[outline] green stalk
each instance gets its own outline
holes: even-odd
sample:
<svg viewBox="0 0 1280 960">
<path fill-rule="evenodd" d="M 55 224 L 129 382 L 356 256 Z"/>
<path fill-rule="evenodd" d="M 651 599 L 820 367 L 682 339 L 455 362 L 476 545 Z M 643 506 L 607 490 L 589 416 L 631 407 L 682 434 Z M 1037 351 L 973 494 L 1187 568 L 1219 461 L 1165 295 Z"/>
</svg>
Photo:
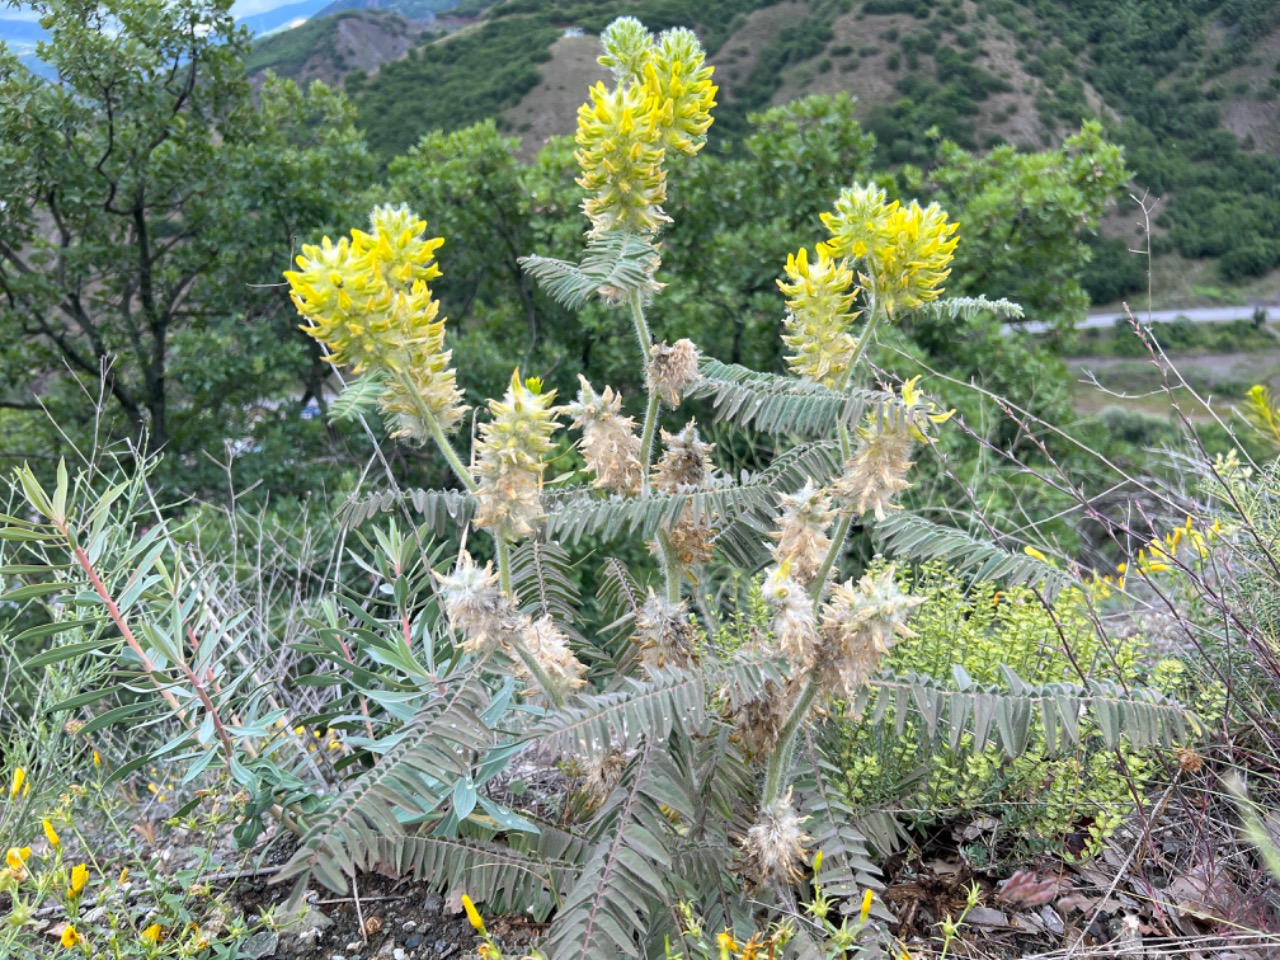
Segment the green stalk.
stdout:
<svg viewBox="0 0 1280 960">
<path fill-rule="evenodd" d="M 437 446 L 445 457 L 457 477 L 469 492 L 474 492 L 477 488 L 477 483 L 466 466 L 461 460 L 445 434 L 437 418 L 426 405 L 412 381 L 405 372 L 401 371 L 397 373 L 398 380 L 412 399 L 417 409 L 419 417 L 428 427 Z"/>
<path fill-rule="evenodd" d="M 680 578 L 681 574 L 680 565 L 666 531 L 658 530 L 657 539 L 666 575 L 666 593 L 668 602 L 674 605 L 680 603 Z"/>
<path fill-rule="evenodd" d="M 660 402 L 659 396 L 655 393 L 650 393 L 648 399 L 641 438 L 641 459 L 644 466 L 641 493 L 642 498 L 650 495 L 650 470 Z"/>
<path fill-rule="evenodd" d="M 790 770 L 801 730 L 818 692 L 819 682 L 815 676 L 810 676 L 791 709 L 768 764 L 761 807 L 767 809 L 782 796 L 786 785 L 786 777 Z"/>
</svg>

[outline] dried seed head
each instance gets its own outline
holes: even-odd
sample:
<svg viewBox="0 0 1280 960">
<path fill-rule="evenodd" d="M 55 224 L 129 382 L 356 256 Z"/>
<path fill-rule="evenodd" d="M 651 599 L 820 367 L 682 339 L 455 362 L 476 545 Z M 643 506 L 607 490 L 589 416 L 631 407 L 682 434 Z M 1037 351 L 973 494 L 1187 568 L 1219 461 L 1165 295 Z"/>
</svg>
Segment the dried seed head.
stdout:
<svg viewBox="0 0 1280 960">
<path fill-rule="evenodd" d="M 925 600 L 906 594 L 899 589 L 894 578 L 894 565 L 888 565 L 877 574 L 868 573 L 856 584 L 851 580 L 834 588 L 830 599 L 822 608 L 821 633 L 822 641 L 815 665 L 823 671 L 823 683 L 831 694 L 851 696 L 878 667 L 881 658 L 899 638 L 913 636 L 906 624 L 911 612 Z"/>
<path fill-rule="evenodd" d="M 871 510 L 879 522 L 885 518 L 885 511 L 899 508 L 892 501 L 897 494 L 912 486 L 905 478 L 913 462 L 910 458 L 914 442 L 908 433 L 887 431 L 883 432 L 862 432 L 854 455 L 845 465 L 843 474 L 832 483 L 832 494 L 842 510 L 860 516 Z"/>
<path fill-rule="evenodd" d="M 569 646 L 568 639 L 551 618 L 543 617 L 528 624 L 521 633 L 521 639 L 528 651 L 560 693 L 567 694 L 584 686 L 587 667 L 577 659 Z M 539 693 L 538 684 L 518 658 L 515 670 L 516 677 L 530 682 L 533 688 L 524 692 L 527 695 Z"/>
<path fill-rule="evenodd" d="M 715 469 L 709 455 L 714 446 L 700 441 L 695 420 L 691 420 L 680 432 L 673 435 L 662 429 L 661 436 L 665 449 L 654 470 L 653 485 L 657 490 L 667 493 L 685 492 L 706 486 L 714 477 Z"/>
<path fill-rule="evenodd" d="M 781 566 L 772 570 L 762 583 L 762 592 L 773 613 L 771 623 L 776 649 L 786 657 L 797 673 L 813 665 L 819 640 L 812 599 L 802 585 L 790 576 L 788 565 L 784 562 Z"/>
<path fill-rule="evenodd" d="M 756 822 L 741 841 L 742 854 L 738 870 L 754 891 L 770 885 L 787 886 L 802 879 L 809 856 L 805 844 L 813 838 L 803 832 L 804 819 L 796 813 L 791 803 L 791 793 L 789 789 L 787 794 L 768 808 L 760 811 Z"/>
<path fill-rule="evenodd" d="M 566 411 L 573 419 L 572 426 L 581 429 L 583 433 L 580 449 L 589 468 L 596 476 L 593 486 L 626 495 L 639 493 L 642 484 L 643 466 L 641 462 L 640 439 L 636 433 L 634 419 L 621 413 L 622 399 L 608 386 L 598 395 L 584 376 L 579 375 L 581 387 L 577 400 L 566 407 Z"/>
<path fill-rule="evenodd" d="M 704 514 L 695 521 L 691 506 L 686 506 L 680 517 L 667 533 L 668 538 L 676 559 L 682 567 L 691 567 L 707 562 L 712 558 L 716 531 Z"/>
<path fill-rule="evenodd" d="M 768 754 L 775 748 L 794 697 L 794 691 L 791 684 L 783 685 L 773 680 L 767 680 L 760 694 L 727 707 L 724 715 L 734 728 L 731 738 L 740 744 L 749 758 L 758 758 Z"/>
<path fill-rule="evenodd" d="M 820 569 L 832 544 L 826 532 L 835 515 L 830 497 L 809 480 L 802 489 L 793 494 L 780 496 L 781 511 L 778 520 L 778 531 L 771 536 L 779 542 L 773 549 L 774 559 L 780 565 L 789 563 L 791 576 L 804 586 L 812 582 Z"/>
<path fill-rule="evenodd" d="M 628 757 L 621 750 L 613 750 L 601 756 L 589 756 L 578 763 L 582 779 L 581 789 L 588 803 L 593 807 L 598 807 L 604 804 L 618 783 L 628 761 Z"/>
<path fill-rule="evenodd" d="M 677 406 L 687 390 L 698 378 L 699 353 L 695 345 L 689 339 L 681 339 L 671 346 L 664 342 L 653 345 L 646 366 L 646 381 L 649 390 L 658 394 L 672 407 Z"/>
<path fill-rule="evenodd" d="M 686 668 L 696 661 L 696 632 L 688 616 L 687 604 L 683 601 L 673 604 L 655 594 L 650 587 L 648 599 L 635 617 L 636 633 L 632 640 L 639 645 L 643 662 L 648 666 Z"/>
<path fill-rule="evenodd" d="M 482 568 L 475 564 L 468 552 L 464 550 L 459 555 L 452 574 L 434 573 L 438 590 L 451 626 L 464 637 L 462 649 L 474 653 L 488 653 L 504 645 L 510 637 L 525 627 L 527 619 L 520 614 L 513 601 L 499 589 L 497 575 L 488 563 Z"/>
</svg>

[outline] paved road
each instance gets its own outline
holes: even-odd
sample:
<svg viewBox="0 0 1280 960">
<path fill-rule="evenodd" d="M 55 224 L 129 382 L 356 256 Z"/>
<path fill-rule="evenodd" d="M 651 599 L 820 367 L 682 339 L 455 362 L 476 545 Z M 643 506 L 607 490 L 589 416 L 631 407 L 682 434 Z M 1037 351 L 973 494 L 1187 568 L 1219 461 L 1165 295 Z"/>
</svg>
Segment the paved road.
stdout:
<svg viewBox="0 0 1280 960">
<path fill-rule="evenodd" d="M 1251 319 L 1258 306 L 1253 304 L 1245 306 L 1222 306 L 1153 311 L 1150 316 L 1151 322 L 1170 322 L 1181 316 L 1197 323 L 1227 322 L 1240 319 Z M 1122 310 L 1092 312 L 1076 325 L 1076 329 L 1111 328 L 1117 319 L 1125 316 Z M 1280 320 L 1280 303 L 1260 304 L 1262 309 L 1269 312 L 1269 319 Z M 1021 327 L 1029 332 L 1043 332 L 1046 325 L 1033 321 Z M 1148 319 L 1146 312 L 1132 303 L 1134 318 L 1145 324 Z"/>
</svg>

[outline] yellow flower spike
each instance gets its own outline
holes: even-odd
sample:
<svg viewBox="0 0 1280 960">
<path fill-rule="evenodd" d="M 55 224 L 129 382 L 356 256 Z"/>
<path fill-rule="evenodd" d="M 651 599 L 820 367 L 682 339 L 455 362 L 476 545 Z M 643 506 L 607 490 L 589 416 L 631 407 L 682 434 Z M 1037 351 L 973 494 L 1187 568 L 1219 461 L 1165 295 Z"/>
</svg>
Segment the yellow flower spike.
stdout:
<svg viewBox="0 0 1280 960">
<path fill-rule="evenodd" d="M 864 892 L 860 913 L 860 922 L 864 924 L 866 923 L 872 910 L 874 893 L 869 889 Z"/>
<path fill-rule="evenodd" d="M 24 768 L 19 767 L 14 772 L 12 784 L 10 792 L 10 800 L 17 798 L 19 794 L 25 797 L 29 790 L 29 784 L 26 783 L 26 772 Z"/>
<path fill-rule="evenodd" d="M 845 260 L 834 260 L 820 248 L 813 262 L 804 248 L 788 257 L 785 269 L 788 280 L 777 280 L 779 288 L 785 295 L 788 312 L 784 320 L 783 342 L 794 352 L 786 357 L 789 368 L 796 374 L 833 388 L 842 380 L 856 351 L 857 341 L 850 330 L 858 315 L 852 308 L 856 293 L 853 275 Z"/>
<path fill-rule="evenodd" d="M 471 898 L 467 895 L 463 893 L 461 900 L 469 921 L 472 926 L 475 930 L 483 935 L 487 935 L 483 919 L 474 904 Z"/>
<path fill-rule="evenodd" d="M 88 867 L 84 864 L 78 864 L 71 870 L 71 884 L 68 890 L 68 897 L 73 898 L 79 897 L 83 892 L 89 878 L 89 872 Z"/>
<path fill-rule="evenodd" d="M 139 939 L 145 944 L 150 945 L 154 945 L 158 944 L 161 938 L 161 928 L 159 924 L 153 923 L 142 932 Z"/>
<path fill-rule="evenodd" d="M 601 82 L 590 90 L 590 101 L 579 109 L 577 139 L 579 148 L 575 155 L 581 171 L 577 183 L 588 193 L 582 209 L 593 224 L 591 234 L 597 236 L 612 231 L 647 234 L 654 234 L 670 219 L 661 208 L 666 196 L 666 174 L 663 164 L 662 133 L 655 111 L 645 109 L 647 99 L 643 85 L 627 80 L 611 92 Z"/>
<path fill-rule="evenodd" d="M 61 841 L 50 820 L 43 818 L 42 823 L 43 831 L 51 847 L 55 850 L 61 849 Z"/>
<path fill-rule="evenodd" d="M 73 949 L 81 943 L 82 938 L 78 933 L 73 925 L 69 924 L 63 930 L 60 940 L 62 946 L 66 949 Z"/>
</svg>

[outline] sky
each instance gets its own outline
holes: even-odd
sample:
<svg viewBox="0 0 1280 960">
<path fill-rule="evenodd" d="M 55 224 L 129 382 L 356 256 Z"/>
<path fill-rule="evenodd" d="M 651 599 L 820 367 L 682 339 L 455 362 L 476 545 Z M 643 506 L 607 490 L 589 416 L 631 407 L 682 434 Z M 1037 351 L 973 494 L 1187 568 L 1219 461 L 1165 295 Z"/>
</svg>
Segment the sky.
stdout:
<svg viewBox="0 0 1280 960">
<path fill-rule="evenodd" d="M 238 19 L 244 17 L 263 13 L 296 1 L 297 0 L 235 0 L 231 10 L 233 16 Z M 35 11 L 20 5 L 10 5 L 0 0 L 0 19 L 31 21 L 38 19 L 38 15 Z"/>
</svg>

